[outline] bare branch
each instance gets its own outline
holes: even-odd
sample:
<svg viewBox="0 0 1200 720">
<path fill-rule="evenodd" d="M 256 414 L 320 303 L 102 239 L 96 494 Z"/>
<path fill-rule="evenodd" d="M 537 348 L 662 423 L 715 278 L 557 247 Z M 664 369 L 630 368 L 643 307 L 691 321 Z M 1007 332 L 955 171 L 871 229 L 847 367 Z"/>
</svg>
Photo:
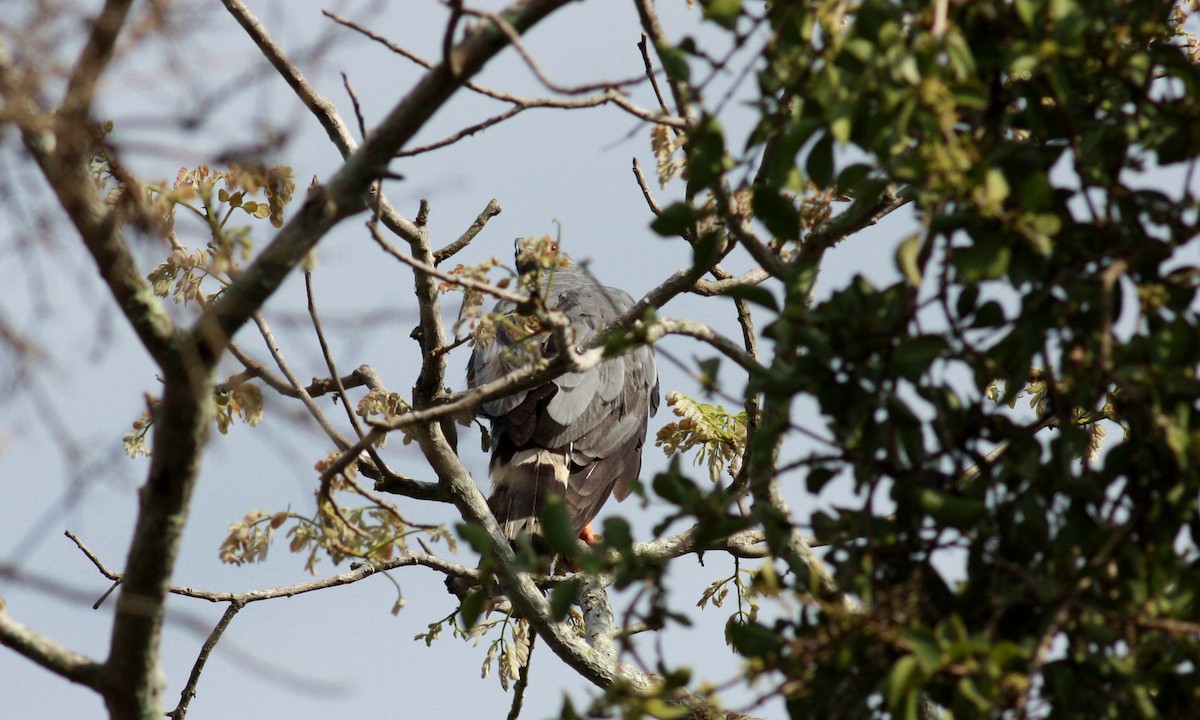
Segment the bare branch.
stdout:
<svg viewBox="0 0 1200 720">
<path fill-rule="evenodd" d="M 426 263 L 397 249 L 385 240 L 378 231 L 372 228 L 372 237 L 383 250 L 401 262 L 426 275 L 469 289 L 477 290 L 500 299 L 508 300 L 518 304 L 524 304 L 530 299 L 527 295 L 511 291 L 486 283 L 440 270 L 433 263 Z"/>
<path fill-rule="evenodd" d="M 353 152 L 357 145 L 333 103 L 313 87 L 270 35 L 265 27 L 241 0 L 220 0 L 279 74 L 320 123 L 333 143 L 344 156 Z"/>
<path fill-rule="evenodd" d="M 835 245 L 850 235 L 875 224 L 892 212 L 913 200 L 913 190 L 909 187 L 898 187 L 893 185 L 887 187 L 879 196 L 869 203 L 857 200 L 847 209 L 837 216 L 826 221 L 813 231 L 805 238 L 802 247 L 823 250 Z"/>
<path fill-rule="evenodd" d="M 508 38 L 491 24 L 481 23 L 471 28 L 453 51 L 453 63 L 460 72 L 452 72 L 445 63 L 429 71 L 370 135 L 363 145 L 348 156 L 343 166 L 326 185 L 312 189 L 300 210 L 284 225 L 276 237 L 214 302 L 206 308 L 198 323 L 196 337 L 205 357 L 218 357 L 226 348 L 231 338 L 250 318 L 333 225 L 364 208 L 363 196 L 374 181 L 388 174 L 387 164 L 394 155 L 463 84 L 508 44 Z M 508 24 L 519 31 L 526 30 L 571 0 L 529 0 L 511 5 L 504 13 Z M 385 213 L 384 219 L 390 229 L 411 235 L 411 229 L 394 213 Z"/>
<path fill-rule="evenodd" d="M 611 103 L 640 119 L 678 129 L 685 128 L 685 121 L 666 112 L 657 113 L 638 106 L 621 92 L 617 83 L 599 83 L 590 87 L 600 88 L 600 92 L 589 96 L 574 98 L 552 98 L 525 96 L 501 91 L 467 80 L 463 86 L 476 93 L 524 109 L 546 108 L 563 109 L 575 109 L 593 107 Z M 434 63 L 350 20 L 329 11 L 322 12 L 335 22 L 363 35 L 426 69 L 433 69 Z"/>
<path fill-rule="evenodd" d="M 352 566 L 351 570 L 339 574 L 302 583 L 241 592 L 215 592 L 186 587 L 171 587 L 173 594 L 214 602 L 236 602 L 245 604 L 281 598 L 288 598 L 328 588 L 353 584 L 378 573 L 404 567 L 426 567 L 450 576 L 478 580 L 478 571 L 426 553 L 406 553 L 388 561 L 368 561 Z"/>
<path fill-rule="evenodd" d="M 482 230 L 489 220 L 502 212 L 502 208 L 493 197 L 470 226 L 457 239 L 446 246 L 434 252 L 435 265 L 439 265 L 446 260 L 466 247 Z"/>
<path fill-rule="evenodd" d="M 285 379 L 277 376 L 235 343 L 230 345 L 230 352 L 247 370 L 231 377 L 215 386 L 218 392 L 225 392 L 250 379 L 256 378 L 261 380 L 272 389 L 284 396 L 295 398 L 300 398 L 300 392 Z M 302 389 L 314 398 L 334 392 L 339 384 L 346 389 L 361 387 L 372 389 L 385 387 L 382 380 L 372 366 L 364 364 L 348 374 L 336 380 L 332 378 L 323 378 L 315 379 Z"/>
<path fill-rule="evenodd" d="M 656 98 L 663 113 L 670 114 L 670 110 L 667 104 L 658 81 L 649 52 L 648 45 L 648 38 L 647 33 L 643 32 L 639 41 L 638 46 L 642 57 L 646 75 L 650 82 Z"/>
<path fill-rule="evenodd" d="M 642 78 L 638 77 L 615 81 L 608 81 L 571 87 L 559 85 L 550 80 L 522 41 L 520 32 L 503 15 L 472 9 L 464 9 L 464 13 L 488 20 L 498 28 L 507 38 L 509 42 L 520 55 L 527 66 L 535 76 L 545 87 L 553 92 L 565 95 L 580 95 L 599 90 L 610 90 L 640 83 Z"/>
<path fill-rule="evenodd" d="M 670 46 L 657 15 L 653 0 L 634 0 L 643 30 L 657 48 Z M 691 91 L 686 82 L 668 76 L 667 80 L 675 103 L 677 113 L 683 116 L 685 122 L 685 128 L 694 124 L 696 120 L 695 111 L 691 104 Z M 643 54 L 644 59 L 649 68 L 648 56 Z M 647 73 L 652 75 L 652 70 L 647 69 Z M 661 94 L 659 94 L 660 104 L 662 101 Z"/>
<path fill-rule="evenodd" d="M 768 272 L 759 267 L 737 276 L 714 281 L 706 280 L 699 280 L 691 290 L 695 294 L 705 296 L 723 295 L 733 288 L 758 285 L 772 276 Z"/>
<path fill-rule="evenodd" d="M 291 369 L 277 343 L 266 320 L 261 313 L 255 312 L 252 317 L 260 332 L 269 351 L 281 371 L 287 379 L 296 395 L 329 438 L 336 444 L 339 449 L 344 450 L 350 446 L 349 440 L 334 427 L 303 386 Z"/>
<path fill-rule="evenodd" d="M 357 437 L 361 439 L 364 434 L 346 391 L 346 387 L 341 383 L 334 360 L 324 333 L 316 306 L 312 283 L 312 273 L 306 270 L 304 274 L 308 310 L 316 336 L 332 380 L 335 386 L 337 396 L 345 409 L 348 419 Z M 374 454 L 373 448 L 368 448 L 368 452 L 372 454 L 372 459 L 378 464 L 382 464 Z M 308 393 L 302 392 L 302 397 Z M 298 392 L 304 391 L 298 388 Z"/>
<path fill-rule="evenodd" d="M 74 135 L 74 140 L 78 141 L 91 111 L 96 87 L 113 56 L 117 38 L 126 21 L 133 0 L 107 0 L 98 17 L 90 23 L 91 33 L 73 68 L 62 105 L 59 132 L 66 131 Z"/>
<path fill-rule="evenodd" d="M 530 106 L 517 105 L 507 110 L 479 122 L 461 129 L 438 141 L 413 148 L 402 150 L 397 153 L 395 157 L 411 157 L 423 154 L 449 146 L 488 128 L 503 122 L 530 108 Z"/>
<path fill-rule="evenodd" d="M 615 633 L 613 612 L 603 583 L 594 578 L 586 578 L 581 588 L 579 600 L 584 622 L 587 643 L 605 660 L 616 663 L 618 658 L 614 642 Z"/>
<path fill-rule="evenodd" d="M 192 698 L 196 696 L 196 688 L 201 674 L 210 654 L 235 615 L 243 608 L 245 604 L 234 601 L 230 603 L 226 610 L 203 644 L 186 683 L 181 693 L 180 700 L 175 709 L 165 715 L 176 720 L 181 720 L 185 717 Z"/>
<path fill-rule="evenodd" d="M 641 168 L 639 160 L 635 157 L 632 162 L 633 172 L 649 208 L 656 216 L 661 215 L 662 209 L 655 199 Z"/>
<path fill-rule="evenodd" d="M 342 72 L 343 85 L 351 101 L 360 137 L 365 139 L 367 133 L 365 121 L 359 100 L 346 74 Z"/>
<path fill-rule="evenodd" d="M 754 375 L 766 374 L 766 369 L 754 357 L 723 335 L 717 333 L 707 326 L 698 322 L 673 318 L 660 318 L 646 330 L 647 342 L 655 342 L 663 336 L 668 334 L 688 336 L 707 343 Z"/>
<path fill-rule="evenodd" d="M 459 564 L 450 562 L 430 553 L 415 553 L 409 552 L 387 561 L 374 560 L 353 564 L 350 571 L 306 582 L 256 590 L 237 592 L 221 592 L 201 590 L 184 586 L 171 586 L 169 591 L 173 594 L 213 602 L 226 602 L 244 605 L 255 602 L 283 598 L 288 598 L 331 587 L 352 584 L 378 573 L 403 567 L 418 566 L 425 567 L 453 577 L 459 577 L 474 581 L 478 579 L 478 571 Z M 124 575 L 110 571 L 72 532 L 68 535 L 108 579 L 121 580 Z"/>
</svg>

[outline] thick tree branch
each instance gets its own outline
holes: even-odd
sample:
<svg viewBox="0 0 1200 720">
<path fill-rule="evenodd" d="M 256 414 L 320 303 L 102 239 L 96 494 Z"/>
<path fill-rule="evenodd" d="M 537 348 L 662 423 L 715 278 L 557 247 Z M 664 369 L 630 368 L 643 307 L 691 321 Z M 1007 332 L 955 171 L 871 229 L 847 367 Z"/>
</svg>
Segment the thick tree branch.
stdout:
<svg viewBox="0 0 1200 720">
<path fill-rule="evenodd" d="M 60 111 L 60 121 L 70 127 L 68 131 L 77 138 L 81 135 L 89 118 L 97 85 L 113 57 L 117 38 L 126 21 L 133 0 L 107 0 L 98 17 L 90 23 L 91 33 L 73 68 Z"/>
<path fill-rule="evenodd" d="M 122 234 L 120 209 L 107 206 L 88 170 L 89 154 L 83 149 L 68 154 L 60 145 L 57 152 L 48 152 L 60 139 L 37 133 L 25 133 L 24 141 L 91 255 L 102 278 L 124 315 L 149 353 L 160 367 L 166 363 L 175 327 L 160 300 L 154 293 L 129 249 Z"/>
<path fill-rule="evenodd" d="M 142 718 L 161 707 L 161 679 L 158 666 L 158 650 L 168 588 L 210 424 L 214 415 L 211 371 L 189 362 L 193 355 L 185 345 L 176 352 L 184 358 L 164 367 L 164 393 L 155 418 L 151 463 L 148 479 L 139 492 L 139 511 L 121 585 L 111 637 L 110 654 L 105 667 L 110 689 L 105 698 L 113 718 Z"/>
<path fill-rule="evenodd" d="M 39 634 L 12 618 L 3 608 L 3 600 L 0 598 L 0 643 L 42 667 L 68 680 L 103 692 L 103 665 L 59 645 L 53 641 Z"/>
</svg>

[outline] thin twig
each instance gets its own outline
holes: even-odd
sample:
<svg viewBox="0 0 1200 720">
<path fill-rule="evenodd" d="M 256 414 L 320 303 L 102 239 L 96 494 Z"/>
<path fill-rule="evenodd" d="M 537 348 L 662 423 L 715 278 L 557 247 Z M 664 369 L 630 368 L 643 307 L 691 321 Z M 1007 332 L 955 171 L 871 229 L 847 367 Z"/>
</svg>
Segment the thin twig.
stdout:
<svg viewBox="0 0 1200 720">
<path fill-rule="evenodd" d="M 662 209 L 653 196 L 652 192 L 646 179 L 642 171 L 639 160 L 635 157 L 632 162 L 633 172 L 649 208 L 656 216 L 661 215 Z"/>
<path fill-rule="evenodd" d="M 656 48 L 669 46 L 664 32 L 655 9 L 654 0 L 635 0 L 635 5 L 638 11 L 641 24 L 644 32 L 654 44 Z M 684 118 L 685 122 L 684 128 L 694 125 L 696 121 L 696 113 L 690 102 L 691 91 L 686 82 L 668 75 L 667 81 L 676 105 L 676 112 Z"/>
<path fill-rule="evenodd" d="M 434 252 L 435 265 L 439 265 L 466 247 L 482 230 L 489 220 L 502 212 L 502 208 L 494 197 L 479 214 L 471 225 L 454 241 L 442 248 Z"/>
<path fill-rule="evenodd" d="M 465 8 L 464 13 L 490 21 L 505 35 L 511 45 L 520 55 L 527 66 L 538 80 L 550 91 L 564 95 L 581 95 L 599 90 L 606 90 L 640 84 L 644 78 L 639 76 L 622 80 L 601 82 L 576 86 L 563 86 L 552 81 L 545 73 L 524 44 L 520 34 L 501 14 Z"/>
<path fill-rule="evenodd" d="M 657 113 L 636 105 L 615 87 L 607 87 L 599 93 L 583 97 L 569 98 L 553 98 L 525 96 L 501 91 L 484 86 L 474 81 L 468 80 L 462 84 L 467 89 L 487 97 L 527 109 L 543 108 L 574 109 L 593 107 L 611 103 L 642 120 L 679 129 L 685 127 L 685 120 L 663 113 Z M 431 69 L 436 66 L 433 62 L 405 48 L 390 41 L 367 28 L 329 11 L 323 11 L 324 15 L 333 21 L 363 35 L 424 68 Z"/>
<path fill-rule="evenodd" d="M 530 300 L 527 295 L 514 292 L 467 277 L 456 275 L 440 270 L 436 267 L 422 262 L 416 258 L 395 248 L 383 238 L 376 228 L 372 228 L 372 237 L 383 250 L 398 260 L 418 271 L 447 282 L 466 288 L 475 290 L 522 305 Z"/>
<path fill-rule="evenodd" d="M 295 596 L 331 587 L 353 584 L 374 574 L 403 567 L 418 566 L 429 568 L 450 576 L 478 580 L 478 570 L 447 561 L 433 554 L 407 552 L 388 561 L 372 560 L 350 566 L 351 570 L 339 574 L 302 583 L 240 592 L 221 592 L 200 590 L 184 586 L 170 586 L 169 593 L 215 603 L 226 602 L 242 604 Z M 98 559 L 95 566 L 109 579 L 121 579 L 123 574 L 109 572 Z M 69 533 L 71 538 L 89 558 L 95 557 L 78 538 Z"/>
<path fill-rule="evenodd" d="M 244 603 L 233 601 L 228 606 L 220 619 L 206 639 L 196 659 L 186 684 L 181 692 L 179 703 L 174 710 L 165 714 L 175 720 L 181 720 L 185 717 L 192 698 L 196 697 L 196 689 L 200 676 L 211 653 L 235 615 L 244 607 Z"/>
<path fill-rule="evenodd" d="M 351 101 L 360 135 L 361 138 L 365 139 L 367 130 L 366 132 L 365 122 L 360 103 L 356 94 L 348 78 L 347 73 L 341 73 L 343 81 L 343 85 Z"/>
<path fill-rule="evenodd" d="M 335 443 L 339 449 L 345 450 L 351 443 L 333 426 L 323 412 L 316 404 L 291 369 L 283 355 L 265 319 L 260 312 L 255 312 L 251 317 L 258 327 L 270 353 L 306 408 L 326 434 Z"/>
<path fill-rule="evenodd" d="M 664 114 L 670 114 L 670 110 L 657 79 L 654 69 L 648 46 L 648 38 L 647 33 L 643 32 L 639 41 L 638 45 L 643 61 L 646 75 L 650 82 L 655 96 Z"/>
<path fill-rule="evenodd" d="M 396 157 L 400 158 L 421 155 L 449 146 L 509 119 L 530 108 L 530 106 L 522 105 L 516 105 L 503 112 L 461 129 L 442 139 L 428 144 L 412 148 L 403 149 L 396 153 Z"/>
</svg>

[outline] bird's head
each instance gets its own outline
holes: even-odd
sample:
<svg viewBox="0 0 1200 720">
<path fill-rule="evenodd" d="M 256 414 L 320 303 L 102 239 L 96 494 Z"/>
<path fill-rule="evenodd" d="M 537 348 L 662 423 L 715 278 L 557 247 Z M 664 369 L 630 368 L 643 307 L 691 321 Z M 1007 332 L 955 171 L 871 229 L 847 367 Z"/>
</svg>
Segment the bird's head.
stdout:
<svg viewBox="0 0 1200 720">
<path fill-rule="evenodd" d="M 551 270 L 569 267 L 574 263 L 568 255 L 560 250 L 559 242 L 548 235 L 538 237 L 526 237 L 515 239 L 515 261 L 518 274 L 523 276 L 539 270 Z"/>
</svg>

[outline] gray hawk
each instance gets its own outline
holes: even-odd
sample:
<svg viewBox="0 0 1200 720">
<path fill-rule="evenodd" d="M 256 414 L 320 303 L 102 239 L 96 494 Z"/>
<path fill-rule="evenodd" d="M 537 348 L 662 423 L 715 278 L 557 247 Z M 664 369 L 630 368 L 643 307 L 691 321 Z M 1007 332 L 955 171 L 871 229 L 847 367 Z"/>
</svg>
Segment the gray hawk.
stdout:
<svg viewBox="0 0 1200 720">
<path fill-rule="evenodd" d="M 589 524 L 612 493 L 621 501 L 631 492 L 631 481 L 639 475 L 649 416 L 657 412 L 659 391 L 653 348 L 642 346 L 583 372 L 569 373 L 536 387 L 484 403 L 480 413 L 491 420 L 493 444 L 489 470 L 493 485 L 488 504 L 506 537 L 513 541 L 527 534 L 537 547 L 541 539 L 541 512 L 550 494 L 563 498 L 574 533 L 589 543 L 595 543 Z M 616 288 L 603 287 L 552 243 L 541 249 L 540 264 L 532 245 L 524 250 L 518 240 L 517 270 L 527 279 L 532 271 L 541 275 L 531 282 L 550 309 L 564 313 L 576 345 L 581 345 L 635 304 L 630 295 Z M 493 342 L 476 342 L 467 370 L 468 387 L 473 388 L 498 379 L 528 364 L 531 355 L 550 358 L 556 354 L 554 337 L 531 318 L 519 316 L 516 303 L 500 299 L 493 312 L 507 318 L 497 323 Z"/>
</svg>

